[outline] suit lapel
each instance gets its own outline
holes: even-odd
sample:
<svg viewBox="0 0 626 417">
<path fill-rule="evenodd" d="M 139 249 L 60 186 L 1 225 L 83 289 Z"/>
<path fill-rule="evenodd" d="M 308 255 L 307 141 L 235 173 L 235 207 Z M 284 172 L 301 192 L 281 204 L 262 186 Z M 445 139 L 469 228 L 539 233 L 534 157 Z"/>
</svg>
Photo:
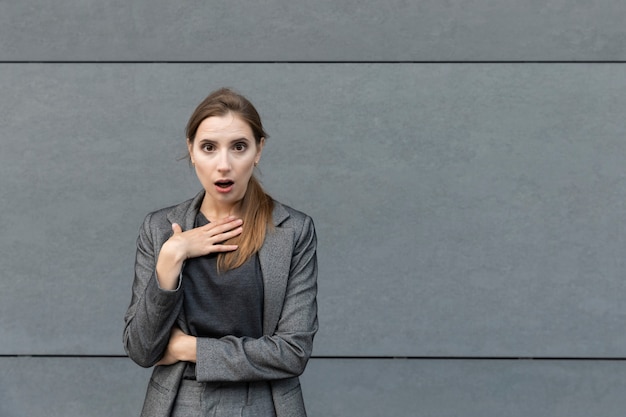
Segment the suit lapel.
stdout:
<svg viewBox="0 0 626 417">
<path fill-rule="evenodd" d="M 193 228 L 195 224 L 195 219 L 204 197 L 204 191 L 202 191 L 192 199 L 186 201 L 172 208 L 167 214 L 167 218 L 170 223 L 176 223 L 180 225 L 184 232 Z M 184 310 L 182 308 L 177 319 L 177 326 L 186 333 L 189 333 L 189 330 Z M 170 225 L 170 231 L 167 237 L 168 239 L 171 235 L 171 224 Z"/>
<path fill-rule="evenodd" d="M 265 239 L 264 243 L 259 252 L 259 260 L 262 272 L 264 285 L 264 303 L 263 332 L 267 335 L 274 334 L 282 309 L 288 279 L 293 248 L 293 233 L 291 228 L 280 226 L 289 214 L 279 203 L 275 203 L 273 218 L 275 226 L 273 230 L 268 230 Z"/>
<path fill-rule="evenodd" d="M 205 193 L 206 192 L 202 191 L 193 198 L 173 207 L 167 214 L 167 219 L 172 223 L 178 223 L 182 228 L 185 231 L 193 228 L 195 223 L 195 219 L 204 197 Z"/>
</svg>

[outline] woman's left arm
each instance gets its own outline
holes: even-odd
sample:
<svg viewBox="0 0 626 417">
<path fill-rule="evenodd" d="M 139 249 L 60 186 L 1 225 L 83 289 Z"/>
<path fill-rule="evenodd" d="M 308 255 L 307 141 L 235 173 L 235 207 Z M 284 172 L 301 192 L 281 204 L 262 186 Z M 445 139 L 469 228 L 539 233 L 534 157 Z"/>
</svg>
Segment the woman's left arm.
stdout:
<svg viewBox="0 0 626 417">
<path fill-rule="evenodd" d="M 272 335 L 258 338 L 227 336 L 219 339 L 207 338 L 197 338 L 195 347 L 196 377 L 198 381 L 247 381 L 281 379 L 300 375 L 304 370 L 312 351 L 313 339 L 318 327 L 316 294 L 317 287 L 316 233 L 312 220 L 308 216 L 304 219 L 299 235 L 295 236 L 289 276 L 281 315 L 275 331 Z M 179 340 L 189 346 L 190 336 L 178 333 Z"/>
</svg>

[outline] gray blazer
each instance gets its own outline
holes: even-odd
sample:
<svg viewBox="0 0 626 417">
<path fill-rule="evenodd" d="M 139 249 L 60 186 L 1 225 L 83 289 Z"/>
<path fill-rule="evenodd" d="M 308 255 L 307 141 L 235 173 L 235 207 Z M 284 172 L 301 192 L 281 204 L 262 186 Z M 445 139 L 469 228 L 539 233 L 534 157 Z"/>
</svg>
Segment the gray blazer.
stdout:
<svg viewBox="0 0 626 417">
<path fill-rule="evenodd" d="M 318 327 L 316 295 L 317 290 L 316 236 L 312 219 L 305 214 L 276 202 L 273 213 L 274 231 L 268 231 L 259 255 L 264 284 L 263 337 L 256 339 L 227 336 L 221 339 L 201 338 L 197 340 L 196 376 L 198 381 L 251 381 L 266 380 L 270 382 L 277 417 L 306 417 L 298 376 L 302 373 L 311 354 L 313 339 Z M 147 216 L 139 233 L 131 302 L 125 316 L 124 343 L 125 349 L 130 358 L 142 367 L 151 367 L 162 357 L 169 340 L 170 329 L 175 325 L 188 332 L 184 315 L 182 289 L 167 291 L 159 287 L 155 276 L 156 262 L 162 245 L 172 234 L 171 225 L 178 222 L 184 230 L 191 229 L 205 193 L 201 192 L 194 198 L 178 205 L 153 212 Z M 181 362 L 168 366 L 156 366 L 150 379 L 141 417 L 166 417 L 170 415 L 186 363 Z"/>
</svg>

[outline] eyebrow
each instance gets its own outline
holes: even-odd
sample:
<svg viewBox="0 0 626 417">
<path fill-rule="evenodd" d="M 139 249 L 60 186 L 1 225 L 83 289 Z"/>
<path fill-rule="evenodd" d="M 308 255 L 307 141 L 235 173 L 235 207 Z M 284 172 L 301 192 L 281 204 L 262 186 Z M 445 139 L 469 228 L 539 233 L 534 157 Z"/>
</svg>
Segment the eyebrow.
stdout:
<svg viewBox="0 0 626 417">
<path fill-rule="evenodd" d="M 215 139 L 205 138 L 200 138 L 202 139 L 198 139 L 198 143 L 215 143 L 219 141 L 220 140 Z M 229 141 L 229 144 L 231 144 L 242 141 L 251 142 L 251 139 L 244 137 L 239 137 L 241 138 L 236 138 Z"/>
</svg>

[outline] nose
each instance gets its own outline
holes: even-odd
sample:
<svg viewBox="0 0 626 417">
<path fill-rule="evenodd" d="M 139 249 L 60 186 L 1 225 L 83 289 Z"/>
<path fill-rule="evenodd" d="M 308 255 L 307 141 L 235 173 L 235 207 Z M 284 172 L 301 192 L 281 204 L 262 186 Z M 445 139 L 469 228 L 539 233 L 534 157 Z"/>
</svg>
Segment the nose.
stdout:
<svg viewBox="0 0 626 417">
<path fill-rule="evenodd" d="M 230 154 L 226 151 L 224 151 L 219 153 L 217 164 L 217 170 L 220 172 L 226 172 L 230 171 L 231 167 Z"/>
</svg>

